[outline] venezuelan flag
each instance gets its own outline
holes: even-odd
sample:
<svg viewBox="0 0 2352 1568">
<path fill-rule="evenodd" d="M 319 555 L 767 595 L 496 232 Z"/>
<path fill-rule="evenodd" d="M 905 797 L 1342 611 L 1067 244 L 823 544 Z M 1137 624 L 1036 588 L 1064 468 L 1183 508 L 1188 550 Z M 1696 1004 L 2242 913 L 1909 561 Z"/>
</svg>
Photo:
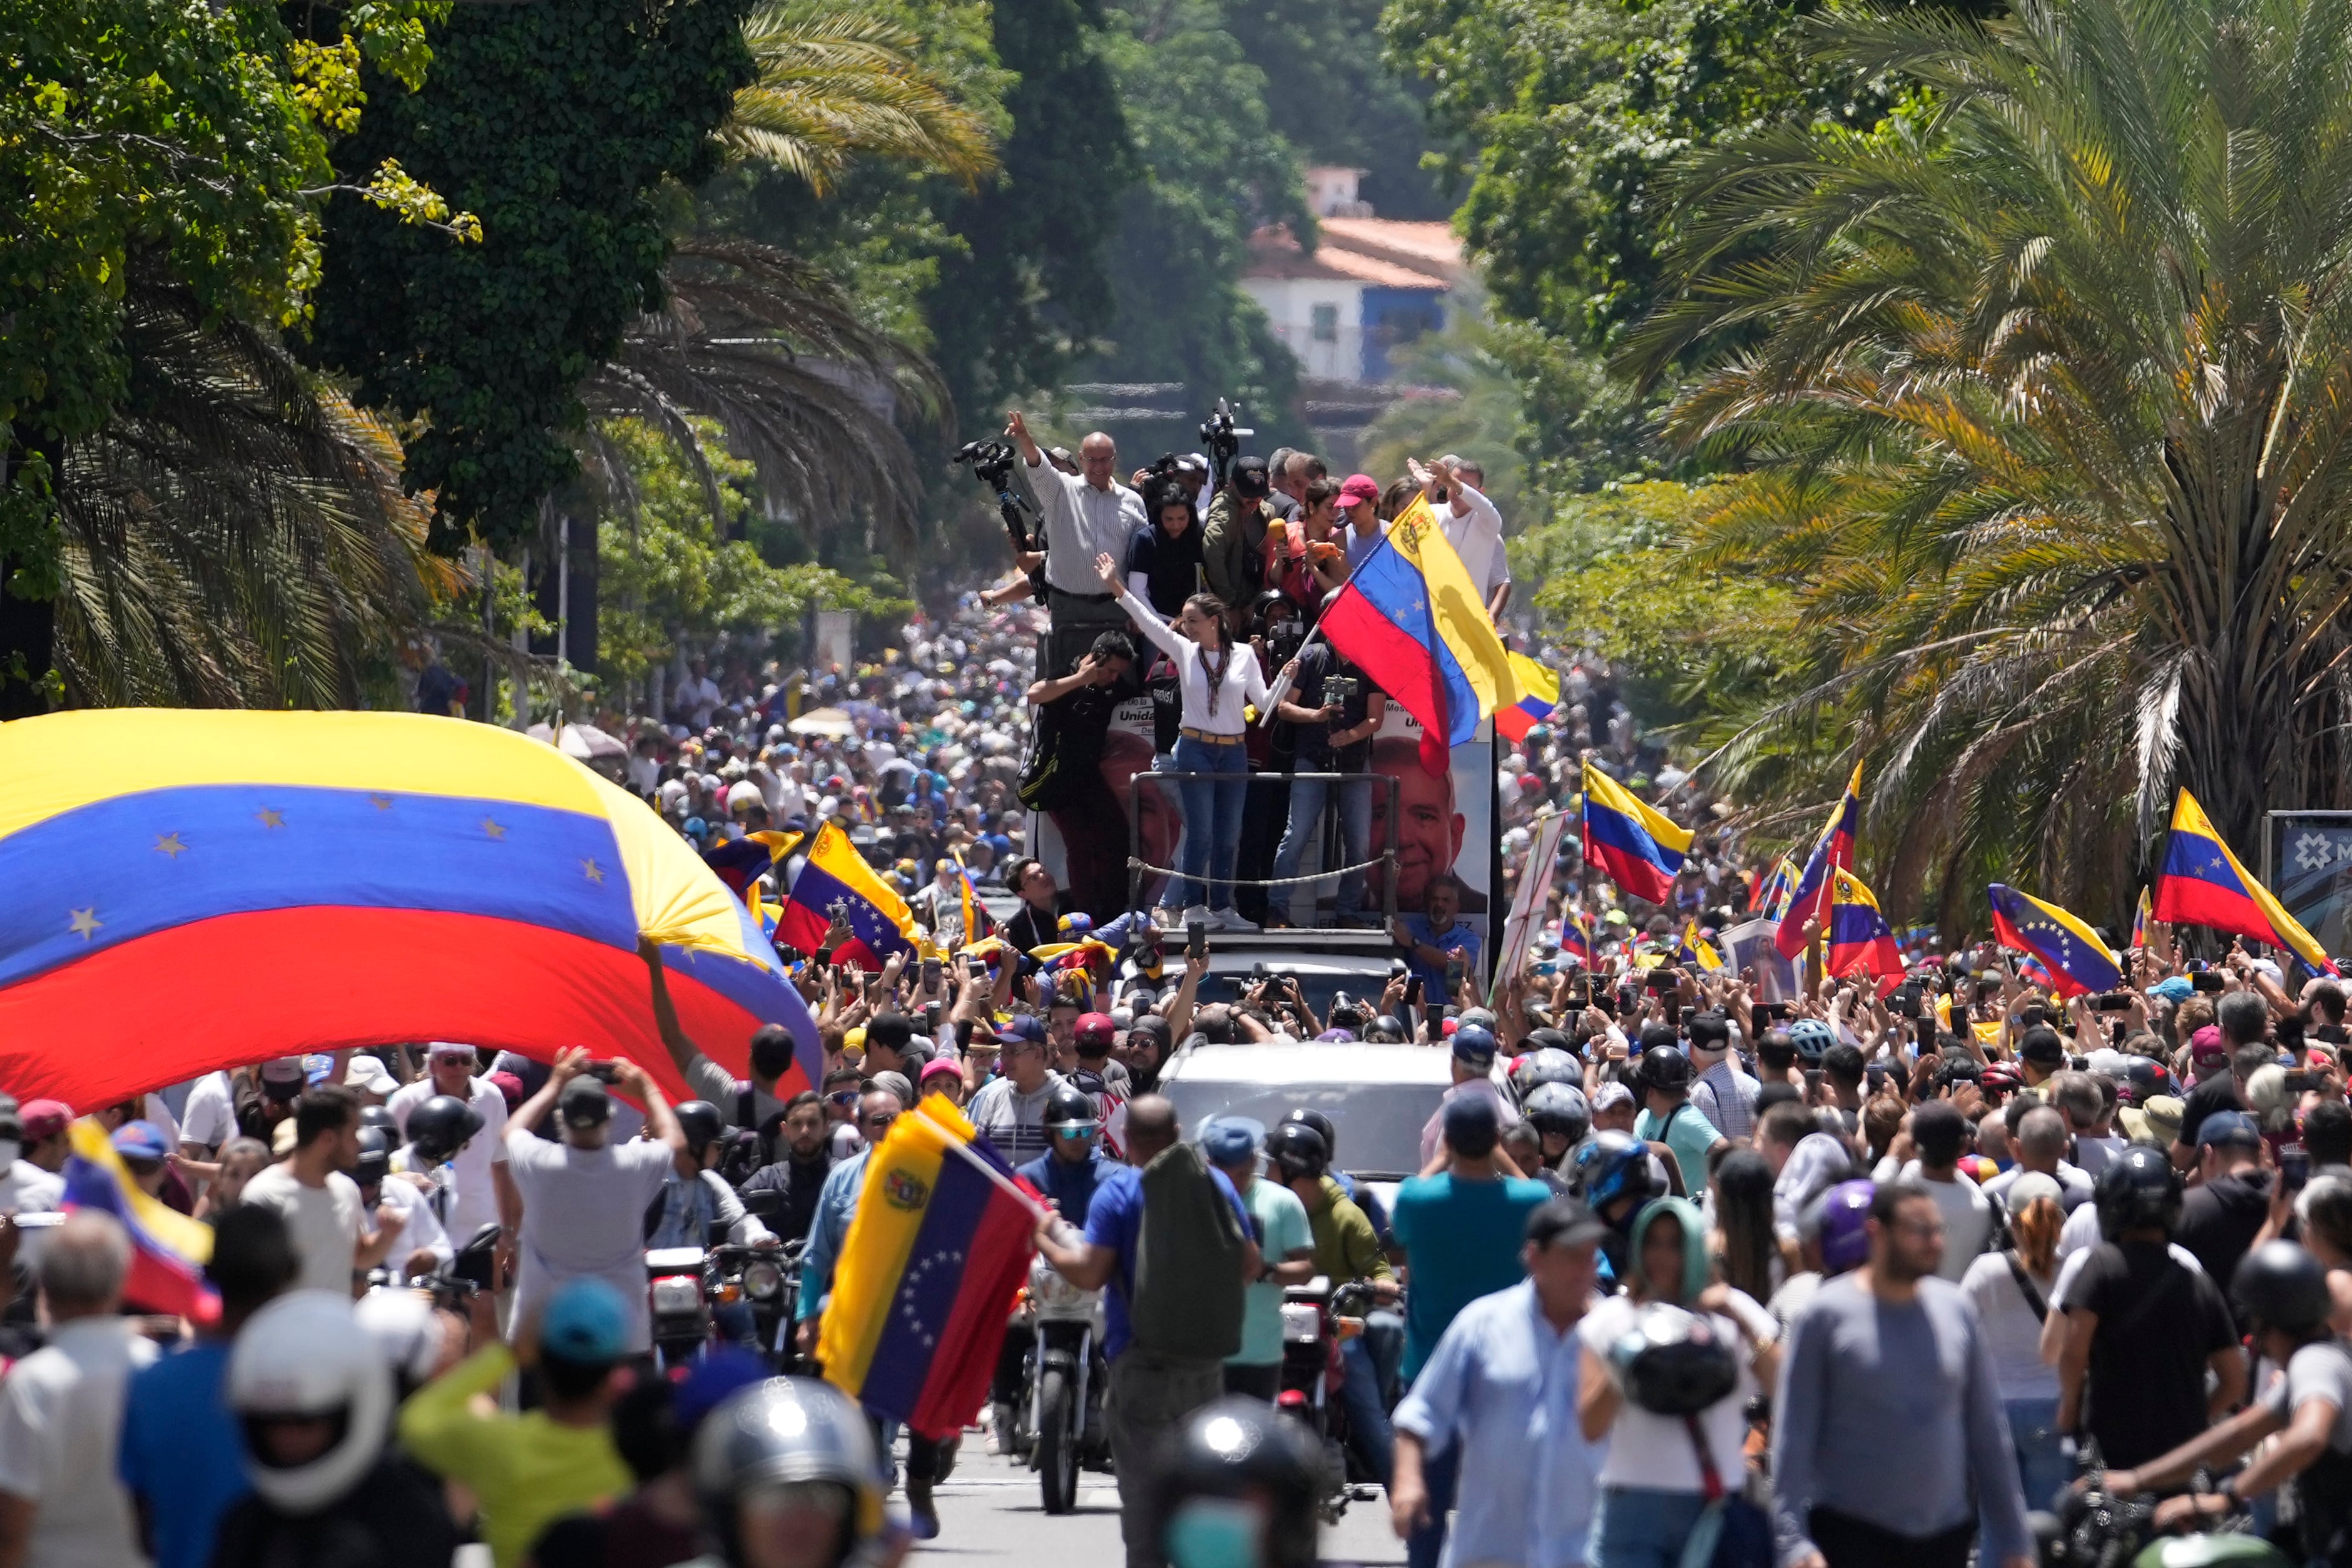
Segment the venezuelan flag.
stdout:
<svg viewBox="0 0 2352 1568">
<path fill-rule="evenodd" d="M 1560 950 L 1563 956 L 1571 959 L 1589 971 L 1592 966 L 1592 952 L 1591 937 L 1580 917 L 1570 915 L 1562 923 L 1560 937 Z"/>
<path fill-rule="evenodd" d="M 1809 856 L 1780 916 L 1775 946 L 1784 958 L 1793 958 L 1805 946 L 1804 925 L 1819 918 L 1825 928 L 1833 900 L 1834 872 L 1852 869 L 1861 815 L 1859 791 L 1863 766 L 1857 762 L 1848 786 Z"/>
<path fill-rule="evenodd" d="M 1876 977 L 1898 977 L 1905 972 L 1902 958 L 1892 931 L 1870 889 L 1841 867 L 1832 873 L 1828 964 L 1831 974 L 1842 977 L 1856 972 Z"/>
<path fill-rule="evenodd" d="M 2150 889 L 2143 888 L 2139 893 L 2135 913 L 2130 945 L 2131 950 L 2145 950 L 2147 943 L 2147 928 L 2151 917 Z"/>
<path fill-rule="evenodd" d="M 1012 1304 L 1028 1272 L 1038 1203 L 971 1123 L 941 1096 L 931 1096 L 898 1119 L 867 1161 L 856 1209 L 836 1265 L 833 1294 L 823 1317 L 818 1353 L 827 1380 L 880 1416 L 898 1419 L 928 1438 L 945 1438 L 961 1430 L 990 1382 Z"/>
<path fill-rule="evenodd" d="M 1784 916 L 1788 903 L 1795 892 L 1799 874 L 1794 863 L 1784 856 L 1777 861 L 1769 876 L 1756 895 L 1753 905 L 1765 919 L 1779 921 Z"/>
<path fill-rule="evenodd" d="M 963 937 L 967 944 L 995 935 L 998 930 L 995 921 L 977 896 L 975 878 L 964 862 L 961 847 L 951 847 L 950 852 L 959 871 Z"/>
<path fill-rule="evenodd" d="M 1702 936 L 1695 920 L 1687 921 L 1676 956 L 1677 963 L 1694 965 L 1705 972 L 1720 971 L 1724 966 L 1724 962 L 1718 951 Z"/>
<path fill-rule="evenodd" d="M 211 1226 L 176 1212 L 140 1189 L 113 1149 L 110 1136 L 93 1117 L 77 1119 L 69 1131 L 71 1150 L 62 1172 L 64 1185 L 62 1206 L 68 1211 L 87 1208 L 107 1212 L 121 1223 L 133 1246 L 124 1292 L 125 1303 L 140 1310 L 184 1316 L 203 1323 L 217 1319 L 218 1300 L 203 1275 L 214 1239 Z"/>
<path fill-rule="evenodd" d="M 1478 592 L 1423 497 L 1417 497 L 1394 521 L 1380 544 L 1360 564 L 1317 625 L 1328 643 L 1423 725 L 1422 763 L 1433 774 L 1444 774 L 1449 750 L 1472 739 L 1481 720 L 1520 697 L 1514 668 Z"/>
<path fill-rule="evenodd" d="M 2102 940 L 2081 920 L 2063 909 L 2000 884 L 1987 887 L 1995 939 L 2002 944 L 2041 961 L 2061 997 L 2116 990 L 2123 976 Z"/>
<path fill-rule="evenodd" d="M 213 1070 L 269 1058 L 399 1041 L 457 1039 L 545 1059 L 570 1045 L 639 1061 L 673 1095 L 687 1091 L 653 1035 L 640 937 L 660 943 L 681 1024 L 726 1068 L 745 1072 L 750 1036 L 771 1022 L 794 1034 L 806 1088 L 823 1076 L 817 1030 L 745 906 L 646 805 L 562 754 L 518 732 L 449 718 L 385 712 L 283 712 L 122 709 L 62 712 L 0 725 L 0 1082 L 18 1096 L 98 1106 Z"/>
<path fill-rule="evenodd" d="M 2188 790 L 2183 787 L 2179 795 L 2154 899 L 2154 916 L 2164 922 L 2197 924 L 2263 942 L 2293 951 L 2315 971 L 2332 975 L 2338 972 L 2318 943 L 2234 857 Z"/>
<path fill-rule="evenodd" d="M 1653 903 L 1665 903 L 1694 836 L 1642 801 L 1587 760 L 1583 772 L 1582 843 L 1585 860 L 1601 868 L 1622 889 Z"/>
<path fill-rule="evenodd" d="M 1494 714 L 1496 731 L 1514 742 L 1522 742 L 1534 726 L 1548 720 L 1558 705 L 1559 683 L 1557 673 L 1521 652 L 1511 651 L 1507 655 L 1521 694 L 1514 704 L 1496 708 Z"/>
<path fill-rule="evenodd" d="M 837 822 L 829 820 L 815 834 L 784 898 L 779 915 L 777 940 L 807 952 L 819 951 L 835 911 L 846 918 L 852 935 L 835 949 L 836 960 L 879 972 L 893 954 L 915 952 L 915 925 L 909 906 L 866 862 Z"/>
</svg>

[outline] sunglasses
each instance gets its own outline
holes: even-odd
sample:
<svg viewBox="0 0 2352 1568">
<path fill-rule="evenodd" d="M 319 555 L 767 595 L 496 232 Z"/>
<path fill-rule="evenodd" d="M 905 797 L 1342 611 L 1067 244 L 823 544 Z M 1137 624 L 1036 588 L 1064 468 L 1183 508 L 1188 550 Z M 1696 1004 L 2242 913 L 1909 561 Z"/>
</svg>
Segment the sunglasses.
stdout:
<svg viewBox="0 0 2352 1568">
<path fill-rule="evenodd" d="M 845 1106 L 855 1103 L 858 1097 L 858 1091 L 853 1089 L 832 1093 L 826 1097 L 831 1104 Z"/>
<path fill-rule="evenodd" d="M 1054 1131 L 1062 1138 L 1075 1140 L 1093 1137 L 1097 1131 L 1097 1125 L 1093 1123 L 1058 1125 Z"/>
<path fill-rule="evenodd" d="M 896 1120 L 898 1113 L 892 1112 L 877 1116 L 867 1116 L 859 1118 L 859 1124 L 863 1127 L 877 1129 L 887 1129 Z"/>
</svg>

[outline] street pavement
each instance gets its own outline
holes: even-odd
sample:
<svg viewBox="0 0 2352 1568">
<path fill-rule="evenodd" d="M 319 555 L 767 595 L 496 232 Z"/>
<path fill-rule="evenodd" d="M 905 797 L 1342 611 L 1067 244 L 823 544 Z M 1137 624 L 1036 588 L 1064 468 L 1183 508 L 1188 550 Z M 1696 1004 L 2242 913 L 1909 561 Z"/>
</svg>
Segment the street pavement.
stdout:
<svg viewBox="0 0 2352 1568">
<path fill-rule="evenodd" d="M 987 1454 L 981 1433 L 971 1432 L 952 1476 L 935 1491 L 942 1527 L 939 1539 L 919 1544 L 909 1562 L 931 1561 L 963 1568 L 1117 1568 L 1123 1559 L 1114 1478 L 1088 1471 L 1081 1479 L 1076 1512 L 1049 1516 L 1042 1509 L 1037 1477 L 1019 1462 Z M 1403 1544 L 1390 1531 L 1384 1500 L 1351 1503 L 1338 1525 L 1324 1531 L 1320 1553 L 1323 1562 L 1383 1568 L 1405 1563 Z"/>
</svg>

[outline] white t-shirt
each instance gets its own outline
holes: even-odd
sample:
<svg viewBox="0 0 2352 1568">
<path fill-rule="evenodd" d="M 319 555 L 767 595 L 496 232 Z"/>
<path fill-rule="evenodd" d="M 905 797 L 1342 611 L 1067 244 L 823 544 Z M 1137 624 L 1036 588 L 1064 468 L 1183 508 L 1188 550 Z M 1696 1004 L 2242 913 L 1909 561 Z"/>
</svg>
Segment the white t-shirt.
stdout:
<svg viewBox="0 0 2352 1568">
<path fill-rule="evenodd" d="M 146 1568 L 147 1557 L 139 1550 L 131 1500 L 118 1479 L 117 1452 L 127 1384 L 131 1373 L 157 1359 L 157 1346 L 131 1331 L 130 1321 L 118 1317 L 74 1319 L 53 1331 L 47 1346 L 13 1366 L 0 1390 L 0 1489 L 36 1505 L 25 1561 L 40 1568 Z"/>
<path fill-rule="evenodd" d="M 1643 1410 L 1628 1400 L 1623 1403 L 1608 1436 L 1609 1448 L 1599 1479 L 1603 1486 L 1695 1493 L 1704 1490 L 1704 1480 L 1685 1420 Z M 1741 1365 L 1738 1388 L 1697 1416 L 1719 1477 L 1727 1486 L 1736 1487 L 1744 1474 L 1745 1405 L 1759 1390 L 1752 1373 L 1752 1352 L 1734 1316 L 1760 1342 L 1776 1341 L 1779 1329 L 1771 1315 L 1746 1293 L 1734 1289 L 1728 1291 L 1728 1313 L 1706 1314 L 1736 1352 Z M 1636 1326 L 1641 1308 L 1632 1298 L 1621 1294 L 1602 1300 L 1585 1315 L 1576 1329 L 1585 1347 L 1606 1365 L 1610 1345 Z"/>
<path fill-rule="evenodd" d="M 233 1094 L 228 1072 L 216 1070 L 194 1080 L 184 1101 L 180 1137 L 182 1142 L 202 1145 L 216 1153 L 226 1142 L 236 1135 Z"/>
<path fill-rule="evenodd" d="M 356 1182 L 340 1172 L 329 1173 L 324 1186 L 314 1188 L 299 1183 L 288 1163 L 280 1162 L 255 1175 L 244 1189 L 244 1201 L 274 1206 L 286 1218 L 301 1267 L 296 1283 L 299 1288 L 325 1289 L 347 1299 L 351 1294 L 355 1249 L 365 1226 L 365 1212 Z"/>
<path fill-rule="evenodd" d="M 1436 506 L 1442 532 L 1463 562 L 1470 580 L 1486 601 L 1491 599 L 1496 586 L 1511 579 L 1498 509 L 1481 492 L 1463 483 L 1459 488 L 1470 509 L 1465 514 L 1454 514 L 1450 500 Z"/>
<path fill-rule="evenodd" d="M 524 1215 L 519 1239 L 519 1268 L 513 1322 L 530 1322 L 557 1286 L 585 1274 L 604 1279 L 619 1294 L 630 1311 L 629 1350 L 643 1351 L 651 1347 L 643 1218 L 672 1167 L 672 1151 L 662 1142 L 636 1142 L 584 1151 L 516 1129 L 506 1137 L 509 1170 L 524 1201 Z"/>
<path fill-rule="evenodd" d="M 499 1216 L 492 1165 L 508 1162 L 506 1141 L 507 1107 L 502 1093 L 484 1078 L 470 1078 L 467 1101 L 483 1121 L 482 1129 L 449 1163 L 456 1180 L 446 1226 L 452 1236 L 469 1238 L 483 1226 L 498 1222 Z M 415 1108 L 441 1093 L 429 1077 L 401 1088 L 387 1100 L 387 1108 L 404 1139 L 407 1118 Z"/>
<path fill-rule="evenodd" d="M 393 1268 L 403 1268 L 411 1255 L 419 1249 L 431 1250 L 438 1263 L 446 1264 L 454 1258 L 454 1247 L 427 1194 L 407 1180 L 394 1174 L 383 1182 L 379 1188 L 379 1204 L 391 1207 L 402 1216 L 399 1229 L 384 1260 Z"/>
<path fill-rule="evenodd" d="M 1962 1292 L 1976 1310 L 1983 1328 L 1999 1394 L 2003 1400 L 2055 1399 L 2060 1393 L 2055 1369 L 2042 1363 L 2039 1347 L 2042 1323 L 2027 1302 L 2002 1252 L 1978 1255 L 1961 1282 Z M 2046 1310 L 2053 1310 L 2054 1279 L 2035 1279 Z"/>
<path fill-rule="evenodd" d="M 2329 1447 L 2338 1454 L 2352 1453 L 2352 1356 L 2339 1342 L 2325 1340 L 2301 1346 L 2289 1360 L 2284 1376 L 2277 1379 L 2259 1400 L 2278 1418 L 2287 1422 L 2307 1402 L 2317 1398 L 2334 1405 L 2337 1414 L 2329 1436 Z"/>
<path fill-rule="evenodd" d="M 1994 1233 L 1995 1223 L 1990 1202 L 1969 1177 L 1957 1173 L 1949 1183 L 1926 1178 L 1918 1160 L 1905 1161 L 1897 1173 L 1892 1156 L 1881 1161 L 1874 1173 L 1874 1180 L 1883 1184 L 1898 1179 L 1918 1184 L 1936 1200 L 1946 1227 L 1945 1248 L 1938 1276 L 1955 1283 L 1960 1283 Z"/>
<path fill-rule="evenodd" d="M 19 1158 L 0 1173 L 0 1214 L 28 1214 L 54 1212 L 59 1207 L 62 1194 L 62 1175 L 46 1171 L 26 1159 Z"/>
</svg>

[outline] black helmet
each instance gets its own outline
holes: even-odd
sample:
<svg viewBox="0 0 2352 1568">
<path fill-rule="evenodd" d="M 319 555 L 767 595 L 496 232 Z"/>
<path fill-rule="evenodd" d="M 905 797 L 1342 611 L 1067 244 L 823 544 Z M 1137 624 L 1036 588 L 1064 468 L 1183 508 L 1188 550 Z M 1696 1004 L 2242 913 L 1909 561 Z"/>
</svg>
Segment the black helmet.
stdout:
<svg viewBox="0 0 2352 1568">
<path fill-rule="evenodd" d="M 1366 1041 L 1382 1043 L 1403 1043 L 1408 1039 L 1409 1030 L 1402 1019 L 1392 1015 L 1382 1014 L 1375 1017 L 1366 1033 Z"/>
<path fill-rule="evenodd" d="M 1328 1116 L 1318 1110 L 1302 1107 L 1294 1109 L 1283 1119 L 1285 1123 L 1300 1123 L 1312 1128 L 1323 1138 L 1327 1158 L 1336 1158 L 1337 1145 L 1336 1127 Z"/>
<path fill-rule="evenodd" d="M 406 1127 L 407 1137 L 422 1157 L 434 1163 L 452 1158 L 484 1126 L 481 1115 L 464 1100 L 452 1096 L 436 1095 L 410 1111 Z"/>
<path fill-rule="evenodd" d="M 2279 1238 L 2252 1250 L 2241 1260 L 2232 1278 L 2231 1294 L 2241 1324 L 2294 1332 L 2315 1329 L 2327 1322 L 2333 1307 L 2325 1268 L 2313 1254 L 2293 1242 Z"/>
<path fill-rule="evenodd" d="M 1609 1358 L 1630 1400 L 1647 1412 L 1672 1416 L 1696 1415 L 1730 1394 L 1738 1385 L 1738 1362 L 1711 1319 L 1662 1301 L 1642 1307 L 1633 1326 L 1610 1347 Z"/>
<path fill-rule="evenodd" d="M 2100 1173 L 2095 1184 L 2095 1203 L 2102 1237 L 2112 1241 L 2126 1229 L 2159 1225 L 2168 1237 L 2176 1226 L 2184 1200 L 2181 1180 L 2164 1152 L 2143 1144 L 2131 1144 L 2113 1158 Z"/>
<path fill-rule="evenodd" d="M 384 1131 L 375 1127 L 362 1125 L 356 1133 L 358 1152 L 352 1178 L 362 1186 L 378 1184 L 389 1173 L 392 1141 Z"/>
<path fill-rule="evenodd" d="M 2150 1098 L 2174 1094 L 2175 1089 L 2170 1072 L 2163 1064 L 2147 1058 L 2134 1056 L 2126 1063 L 2125 1080 L 2130 1091 L 2130 1102 L 2143 1107 Z"/>
<path fill-rule="evenodd" d="M 1098 1121 L 1095 1100 L 1086 1090 L 1066 1079 L 1055 1084 L 1049 1093 L 1043 1115 L 1043 1124 L 1047 1127 L 1076 1125 L 1095 1126 Z"/>
<path fill-rule="evenodd" d="M 1268 1135 L 1266 1149 L 1270 1160 L 1286 1182 L 1307 1177 L 1320 1178 L 1328 1167 L 1329 1149 L 1321 1134 L 1306 1122 L 1287 1121 L 1277 1125 Z"/>
<path fill-rule="evenodd" d="M 1258 1568 L 1312 1568 L 1318 1559 L 1318 1502 L 1321 1479 L 1321 1456 L 1300 1423 L 1262 1402 L 1227 1395 L 1186 1416 L 1159 1457 L 1161 1460 L 1148 1506 L 1148 1533 L 1172 1568 L 1195 1568 L 1229 1560 L 1222 1541 L 1203 1541 L 1195 1534 L 1209 1519 L 1189 1506 L 1202 1500 L 1237 1501 L 1265 1510 Z"/>
<path fill-rule="evenodd" d="M 1582 1141 L 1591 1130 L 1590 1106 L 1580 1089 L 1571 1084 L 1558 1082 L 1538 1083 L 1528 1096 L 1522 1109 L 1526 1120 L 1542 1134 L 1561 1133 L 1571 1147 Z"/>
<path fill-rule="evenodd" d="M 1687 1088 L 1692 1076 L 1690 1059 L 1676 1046 L 1653 1046 L 1643 1052 L 1638 1068 L 1643 1089 L 1653 1089 L 1664 1092 L 1675 1092 Z"/>
<path fill-rule="evenodd" d="M 695 1100 L 678 1103 L 672 1110 L 683 1131 L 688 1154 L 698 1160 L 708 1145 L 723 1135 L 725 1129 L 723 1118 L 716 1107 L 704 1100 Z"/>
<path fill-rule="evenodd" d="M 1547 1084 L 1581 1085 L 1581 1073 L 1576 1059 L 1568 1052 L 1556 1047 L 1545 1046 L 1519 1056 L 1512 1065 L 1509 1074 L 1510 1087 L 1523 1108 L 1537 1089 Z M 1547 1030 L 1538 1032 L 1538 1036 L 1558 1033 Z"/>
<path fill-rule="evenodd" d="M 373 1128 L 382 1131 L 396 1144 L 399 1138 L 396 1120 L 387 1106 L 371 1105 L 362 1108 L 359 1113 L 359 1125 L 363 1129 Z"/>
<path fill-rule="evenodd" d="M 770 1488 L 836 1487 L 847 1499 L 835 1566 L 879 1562 L 885 1531 L 883 1479 L 865 1414 L 836 1389 L 812 1378 L 781 1377 L 754 1384 L 730 1398 L 702 1420 L 695 1434 L 689 1468 L 706 1529 L 730 1564 L 745 1561 L 739 1534 L 739 1503 L 747 1493 Z"/>
</svg>

